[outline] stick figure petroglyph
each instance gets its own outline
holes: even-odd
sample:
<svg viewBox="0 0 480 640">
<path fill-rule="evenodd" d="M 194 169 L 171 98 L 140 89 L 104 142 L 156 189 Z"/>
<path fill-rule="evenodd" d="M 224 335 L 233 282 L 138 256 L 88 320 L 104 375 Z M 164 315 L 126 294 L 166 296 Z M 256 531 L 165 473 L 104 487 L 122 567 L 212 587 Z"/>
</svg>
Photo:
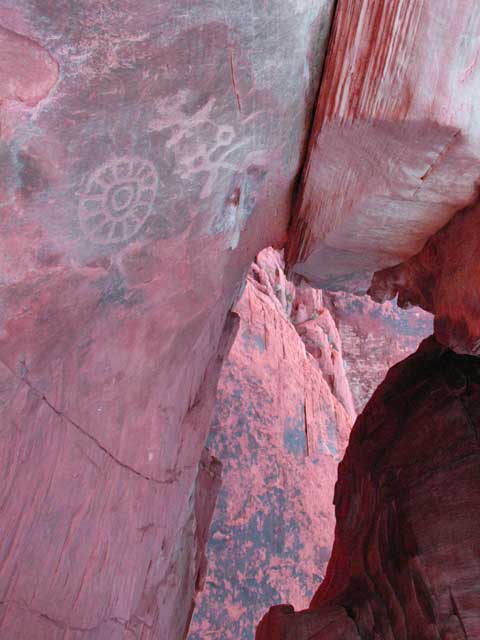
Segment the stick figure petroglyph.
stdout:
<svg viewBox="0 0 480 640">
<path fill-rule="evenodd" d="M 196 175 L 201 173 L 208 174 L 200 193 L 201 200 L 212 195 L 217 180 L 221 171 L 232 173 L 238 170 L 241 163 L 241 155 L 245 156 L 251 146 L 251 138 L 247 136 L 238 136 L 233 126 L 229 124 L 220 124 L 215 120 L 216 100 L 213 96 L 202 107 L 192 114 L 186 113 L 186 105 L 188 101 L 188 92 L 180 91 L 175 95 L 157 100 L 156 107 L 158 116 L 149 123 L 150 131 L 160 131 L 169 130 L 169 137 L 165 145 L 166 149 L 174 148 L 177 156 L 176 171 L 185 180 L 191 180 Z M 242 131 L 259 114 L 255 113 L 243 119 L 240 124 Z"/>
</svg>

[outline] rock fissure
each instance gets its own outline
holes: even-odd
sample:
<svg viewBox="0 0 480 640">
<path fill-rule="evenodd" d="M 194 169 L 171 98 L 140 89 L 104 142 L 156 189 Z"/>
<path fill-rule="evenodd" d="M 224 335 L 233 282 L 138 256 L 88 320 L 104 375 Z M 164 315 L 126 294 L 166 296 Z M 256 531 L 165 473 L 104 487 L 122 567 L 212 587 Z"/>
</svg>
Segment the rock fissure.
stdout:
<svg viewBox="0 0 480 640">
<path fill-rule="evenodd" d="M 37 389 L 33 385 L 28 379 L 28 369 L 24 361 L 21 362 L 23 368 L 27 375 L 21 377 L 12 370 L 3 360 L 1 364 L 7 368 L 14 377 L 29 388 L 33 392 L 57 415 L 87 438 L 110 459 L 124 469 L 145 480 L 153 482 L 160 485 L 167 485 L 175 483 L 183 471 L 192 470 L 193 466 L 187 466 L 179 470 L 171 471 L 172 477 L 165 480 L 161 480 L 154 477 L 143 474 L 129 465 L 123 462 L 114 455 L 91 434 L 83 428 L 63 412 L 59 410 L 50 402 L 48 398 Z M 95 467 L 99 468 L 83 450 L 82 452 L 90 461 Z"/>
<path fill-rule="evenodd" d="M 231 78 L 233 91 L 237 105 L 239 114 L 243 113 L 242 112 L 240 96 L 237 86 L 235 77 L 235 73 L 233 57 L 233 53 L 234 52 L 230 51 L 229 60 L 230 58 L 230 64 Z"/>
<path fill-rule="evenodd" d="M 465 640 L 469 640 L 469 635 L 468 637 L 467 631 L 465 627 L 456 602 L 454 597 L 453 592 L 451 587 L 449 587 L 449 591 L 452 608 L 454 614 L 457 618 L 461 627 L 464 637 Z"/>
<path fill-rule="evenodd" d="M 43 402 L 45 402 L 50 409 L 91 441 L 104 453 L 112 460 L 121 467 L 126 470 L 145 480 L 153 482 L 160 485 L 166 485 L 175 483 L 182 472 L 178 470 L 173 473 L 173 477 L 166 480 L 161 480 L 154 477 L 145 475 L 122 461 L 101 444 L 96 438 L 74 421 L 67 415 L 61 411 L 57 410 L 50 402 L 46 396 L 39 394 Z M 31 389 L 38 393 L 32 386 Z"/>
<path fill-rule="evenodd" d="M 27 610 L 37 616 L 46 620 L 62 630 L 75 631 L 86 633 L 96 631 L 107 623 L 112 622 L 125 627 L 126 623 L 115 617 L 106 618 L 106 619 L 91 627 L 81 627 L 72 625 L 65 621 L 57 619 L 46 613 L 35 609 L 24 602 L 20 602 L 9 600 L 4 601 L 0 601 L 0 606 L 6 606 L 4 607 L 12 606 L 18 608 Z"/>
<path fill-rule="evenodd" d="M 434 161 L 430 165 L 423 175 L 420 177 L 420 181 L 424 182 L 430 175 L 440 162 L 446 155 L 449 151 L 459 135 L 461 134 L 461 129 L 459 129 L 452 134 L 452 138 L 446 143 L 443 149 L 441 149 Z M 415 197 L 422 187 L 423 186 L 419 186 L 415 192 L 413 197 Z"/>
</svg>

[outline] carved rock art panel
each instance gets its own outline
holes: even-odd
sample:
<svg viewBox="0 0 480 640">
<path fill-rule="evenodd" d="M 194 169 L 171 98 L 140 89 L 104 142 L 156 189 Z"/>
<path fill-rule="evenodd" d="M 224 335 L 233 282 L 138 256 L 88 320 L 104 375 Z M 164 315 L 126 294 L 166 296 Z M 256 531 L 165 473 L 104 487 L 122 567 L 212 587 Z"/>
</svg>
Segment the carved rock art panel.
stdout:
<svg viewBox="0 0 480 640">
<path fill-rule="evenodd" d="M 79 215 L 80 226 L 86 237 L 95 244 L 110 244 L 123 242 L 132 238 L 140 229 L 152 213 L 153 205 L 158 189 L 158 174 L 152 162 L 141 157 L 121 157 L 107 162 L 93 172 L 88 179 L 85 191 L 80 194 Z"/>
<path fill-rule="evenodd" d="M 203 173 L 208 175 L 201 188 L 200 199 L 211 198 L 217 180 L 221 171 L 232 172 L 236 171 L 253 145 L 252 136 L 245 133 L 247 129 L 260 114 L 259 111 L 241 119 L 238 130 L 229 123 L 221 123 L 222 108 L 212 96 L 207 103 L 191 114 L 189 107 L 191 96 L 188 91 L 179 91 L 176 95 L 156 100 L 157 117 L 149 123 L 149 131 L 168 131 L 168 138 L 165 144 L 166 150 L 174 148 L 177 162 L 176 171 L 184 180 L 192 181 L 197 174 Z"/>
</svg>

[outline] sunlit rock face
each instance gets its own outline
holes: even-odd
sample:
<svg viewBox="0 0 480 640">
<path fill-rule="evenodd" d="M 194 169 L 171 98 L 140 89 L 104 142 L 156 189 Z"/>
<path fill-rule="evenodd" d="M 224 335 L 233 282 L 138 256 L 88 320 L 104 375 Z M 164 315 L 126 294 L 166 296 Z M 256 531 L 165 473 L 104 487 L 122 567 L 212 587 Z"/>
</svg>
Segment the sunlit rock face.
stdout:
<svg viewBox="0 0 480 640">
<path fill-rule="evenodd" d="M 330 313 L 323 307 L 322 292 L 305 287 L 296 288 L 286 280 L 280 255 L 272 250 L 265 250 L 259 255 L 250 272 L 245 290 L 235 309 L 240 317 L 239 331 L 220 376 L 216 412 L 207 446 L 223 462 L 223 483 L 213 520 L 208 552 L 208 573 L 193 619 L 189 639 L 252 640 L 258 620 L 271 603 L 288 601 L 303 609 L 324 575 L 331 550 L 334 528 L 333 493 L 338 463 L 343 454 L 353 420 L 353 404 L 343 368 L 341 342 Z"/>
<path fill-rule="evenodd" d="M 293 186 L 301 164 L 333 5 L 332 0 L 276 0 L 266 3 L 121 0 L 114 2 L 55 0 L 3 0 L 0 9 L 0 167 L 0 354 L 1 364 L 0 495 L 2 534 L 0 538 L 0 636 L 9 640 L 54 640 L 58 638 L 108 640 L 128 638 L 179 640 L 185 632 L 201 563 L 200 538 L 193 532 L 207 527 L 205 515 L 195 524 L 196 487 L 203 486 L 199 463 L 211 419 L 218 369 L 235 331 L 235 320 L 227 316 L 251 261 L 261 248 L 285 241 Z M 212 501 L 218 483 L 211 481 Z"/>
<path fill-rule="evenodd" d="M 480 282 L 480 223 L 480 203 L 456 213 L 454 218 L 430 239 L 418 254 L 406 262 L 378 272 L 374 276 L 370 289 L 370 294 L 374 299 L 381 301 L 398 296 L 398 304 L 407 308 L 415 305 L 433 313 L 435 317 L 434 328 L 436 337 L 441 343 L 459 353 L 480 356 L 480 299 L 478 283 Z"/>
<path fill-rule="evenodd" d="M 381 304 L 373 301 L 369 296 L 359 296 L 344 292 L 324 292 L 323 298 L 333 317 L 341 337 L 343 361 L 357 414 L 361 412 L 392 366 L 415 351 L 421 341 L 432 333 L 433 325 L 432 315 L 416 307 L 407 310 L 399 308 L 395 302 L 385 302 Z"/>
<path fill-rule="evenodd" d="M 480 407 L 480 363 L 478 358 L 458 355 L 429 338 L 424 342 L 416 353 L 392 369 L 354 426 L 345 456 L 340 466 L 335 495 L 337 521 L 334 546 L 326 577 L 307 611 L 296 614 L 290 607 L 275 607 L 258 626 L 256 640 L 313 640 L 390 638 L 451 640 L 480 637 L 479 583 L 480 479 L 479 417 Z"/>
<path fill-rule="evenodd" d="M 308 153 L 289 239 L 288 261 L 293 270 L 323 288 L 366 292 L 373 271 L 397 264 L 417 253 L 429 237 L 446 223 L 456 211 L 473 201 L 479 176 L 480 138 L 480 66 L 477 62 L 480 50 L 480 6 L 477 0 L 465 0 L 453 3 L 449 0 L 390 0 L 386 2 L 371 0 L 339 0 Z"/>
<path fill-rule="evenodd" d="M 418 309 L 403 311 L 391 303 L 377 304 L 367 296 L 323 292 L 300 282 L 296 286 L 285 277 L 283 255 L 269 248 L 259 253 L 248 276 L 246 288 L 235 309 L 240 317 L 240 328 L 220 378 L 215 416 L 208 445 L 224 465 L 223 483 L 214 518 L 208 552 L 209 566 L 204 591 L 197 599 L 189 640 L 202 640 L 210 637 L 225 640 L 251 640 L 258 618 L 271 603 L 289 602 L 298 609 L 306 608 L 325 570 L 333 542 L 333 491 L 337 476 L 335 466 L 341 457 L 357 408 L 360 412 L 391 366 L 411 352 L 432 329 L 432 316 Z"/>
</svg>

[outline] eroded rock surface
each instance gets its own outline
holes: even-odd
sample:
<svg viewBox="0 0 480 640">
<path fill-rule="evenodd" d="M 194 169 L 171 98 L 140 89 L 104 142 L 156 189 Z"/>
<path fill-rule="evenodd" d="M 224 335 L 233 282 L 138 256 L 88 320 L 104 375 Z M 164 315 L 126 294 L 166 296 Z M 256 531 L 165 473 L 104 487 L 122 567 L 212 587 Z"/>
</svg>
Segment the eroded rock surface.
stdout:
<svg viewBox="0 0 480 640">
<path fill-rule="evenodd" d="M 303 287 L 297 289 L 285 279 L 282 260 L 278 252 L 268 249 L 260 253 L 250 272 L 245 290 L 235 310 L 240 316 L 239 332 L 221 373 L 216 410 L 208 445 L 224 465 L 223 483 L 213 520 L 208 555 L 208 573 L 204 591 L 199 600 L 191 628 L 190 640 L 251 640 L 259 618 L 269 604 L 286 600 L 298 607 L 307 607 L 309 597 L 322 578 L 330 555 L 334 528 L 333 494 L 338 462 L 342 457 L 353 420 L 353 405 L 342 364 L 341 343 L 332 318 L 322 304 L 322 292 Z"/>
<path fill-rule="evenodd" d="M 27 37 L 0 26 L 0 103 L 8 101 L 17 101 L 22 102 L 31 107 L 35 106 L 49 94 L 58 79 L 58 65 L 52 56 L 38 44 Z"/>
<path fill-rule="evenodd" d="M 85 640 L 154 639 L 179 640 L 188 622 L 198 567 L 186 561 L 198 556 L 191 530 L 200 458 L 211 420 L 218 369 L 235 327 L 227 315 L 252 260 L 261 248 L 285 241 L 293 186 L 301 164 L 333 4 L 332 0 L 276 0 L 266 3 L 166 1 L 4 0 L 0 8 L 1 147 L 0 152 L 0 275 L 1 443 L 0 636 L 8 640 Z"/>
<path fill-rule="evenodd" d="M 459 353 L 480 355 L 480 297 L 477 283 L 480 282 L 480 226 L 479 221 L 480 207 L 478 203 L 456 214 L 454 218 L 430 239 L 418 254 L 406 262 L 391 268 L 380 271 L 375 274 L 369 292 L 374 299 L 381 301 L 398 296 L 398 304 L 402 307 L 407 308 L 416 305 L 434 314 L 435 336 L 441 343 Z"/>
<path fill-rule="evenodd" d="M 479 92 L 480 88 L 479 42 L 480 30 L 480 6 L 477 0 L 463 0 L 454 4 L 449 0 L 388 0 L 338 0 L 334 25 L 311 138 L 289 241 L 288 261 L 292 269 L 320 287 L 365 292 L 374 271 L 397 264 L 417 253 L 429 237 L 446 223 L 456 211 L 472 201 L 479 176 L 480 134 Z"/>
<path fill-rule="evenodd" d="M 304 152 L 333 6 L 337 5 L 336 26 L 290 245 L 290 265 L 316 282 L 362 288 L 367 273 L 409 259 L 458 207 L 470 201 L 478 174 L 478 28 L 480 12 L 474 0 L 452 2 L 272 0 L 252 3 L 181 1 L 3 0 L 0 7 L 0 383 L 0 636 L 10 640 L 126 640 L 130 638 L 177 640 L 185 633 L 196 589 L 201 586 L 205 569 L 202 549 L 218 482 L 216 462 L 201 459 L 213 409 L 219 368 L 235 334 L 236 319 L 229 314 L 253 257 L 264 247 L 286 242 L 292 194 Z M 337 366 L 319 340 L 327 328 L 308 316 L 298 304 L 297 327 L 318 371 L 328 364 L 327 395 L 350 415 L 353 408 Z M 334 608 L 332 625 L 343 624 L 344 613 Z"/>
<path fill-rule="evenodd" d="M 480 583 L 480 558 L 478 551 L 480 524 L 480 434 L 478 429 L 480 405 L 480 364 L 478 358 L 457 355 L 429 337 L 416 353 L 392 369 L 354 426 L 345 456 L 340 466 L 335 498 L 337 523 L 334 548 L 325 579 L 313 599 L 308 611 L 295 614 L 288 608 L 274 608 L 259 625 L 256 640 L 328 640 L 332 638 L 371 639 L 403 638 L 412 640 L 480 638 Z"/>
<path fill-rule="evenodd" d="M 396 303 L 387 301 L 381 304 L 373 301 L 369 296 L 359 296 L 344 292 L 323 292 L 323 298 L 335 321 L 342 344 L 342 358 L 357 414 L 361 412 L 392 366 L 416 351 L 421 341 L 432 333 L 433 320 L 432 315 L 418 308 L 405 310 L 398 307 Z"/>
</svg>

